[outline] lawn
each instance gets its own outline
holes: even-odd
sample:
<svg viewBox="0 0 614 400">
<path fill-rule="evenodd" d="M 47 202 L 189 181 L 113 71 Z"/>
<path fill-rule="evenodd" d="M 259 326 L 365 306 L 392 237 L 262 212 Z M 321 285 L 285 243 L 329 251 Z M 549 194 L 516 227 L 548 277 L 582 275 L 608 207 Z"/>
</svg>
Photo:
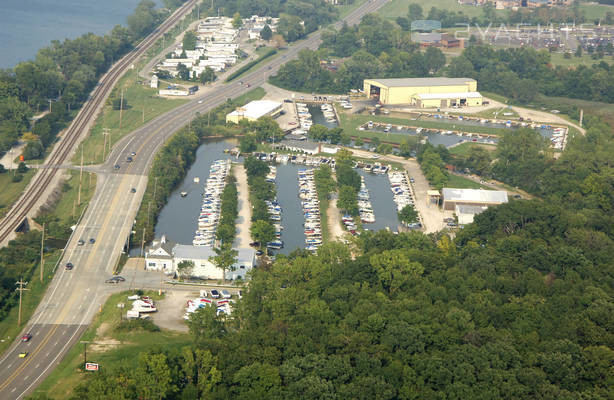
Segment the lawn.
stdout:
<svg viewBox="0 0 614 400">
<path fill-rule="evenodd" d="M 497 147 L 494 145 L 482 144 L 471 142 L 466 142 L 456 146 L 449 148 L 449 152 L 454 155 L 466 156 L 469 154 L 469 150 L 474 147 L 480 147 L 484 148 L 489 151 L 494 151 Z"/>
<path fill-rule="evenodd" d="M 74 164 L 80 164 L 82 148 L 85 164 L 97 164 L 103 162 L 103 149 L 105 141 L 103 132 L 106 128 L 109 134 L 107 140 L 111 140 L 111 146 L 127 134 L 153 119 L 189 101 L 188 99 L 167 99 L 158 97 L 157 90 L 145 85 L 137 83 L 136 68 L 128 72 L 120 79 L 103 110 L 97 119 L 88 136 L 81 144 L 73 159 Z M 124 99 L 127 103 L 128 108 L 122 111 L 120 129 L 120 110 L 114 110 L 111 104 L 112 99 L 121 97 L 121 91 L 124 91 Z M 107 143 L 107 149 L 104 153 L 105 157 L 109 154 L 109 143 Z"/>
<path fill-rule="evenodd" d="M 493 190 L 489 188 L 471 180 L 457 175 L 450 174 L 448 182 L 446 186 L 451 188 L 472 189 L 482 189 Z"/>
<path fill-rule="evenodd" d="M 96 185 L 96 174 L 84 172 L 82 176 L 81 187 L 81 194 L 79 199 L 79 171 L 70 170 L 65 173 L 70 176 L 64 182 L 61 188 L 62 194 L 53 207 L 51 213 L 59 218 L 59 222 L 67 225 L 71 225 L 77 222 L 81 214 L 87 206 L 95 191 Z"/>
<path fill-rule="evenodd" d="M 577 99 L 562 97 L 551 97 L 540 95 L 537 97 L 538 102 L 548 105 L 551 109 L 559 107 L 562 105 L 571 105 L 576 107 L 579 109 L 583 109 L 585 114 L 592 114 L 600 116 L 608 123 L 614 123 L 614 104 L 602 102 Z M 562 113 L 558 115 L 565 117 Z"/>
<path fill-rule="evenodd" d="M 416 3 L 422 7 L 424 19 L 427 19 L 428 12 L 433 7 L 458 12 L 460 11 L 469 17 L 483 17 L 483 12 L 482 8 L 473 6 L 465 6 L 461 5 L 455 0 L 391 0 L 377 12 L 380 16 L 394 20 L 400 16 L 407 17 L 409 4 Z M 507 10 L 496 10 L 497 15 L 507 15 Z"/>
<path fill-rule="evenodd" d="M 13 174 L 12 170 L 0 174 L 0 188 L 3 188 L 0 192 L 0 218 L 4 216 L 9 211 L 13 204 L 19 197 L 36 172 L 36 169 L 30 169 L 24 174 L 22 174 L 23 178 L 20 182 L 12 182 Z"/>
<path fill-rule="evenodd" d="M 553 66 L 574 67 L 581 65 L 585 65 L 589 66 L 604 61 L 609 64 L 614 64 L 614 57 L 610 56 L 605 56 L 601 59 L 593 59 L 590 55 L 585 52 L 581 57 L 577 57 L 572 54 L 571 58 L 565 58 L 563 53 L 554 53 L 550 53 L 551 62 Z"/>
<path fill-rule="evenodd" d="M 614 6 L 592 3 L 580 3 L 579 9 L 583 11 L 585 16 L 587 20 L 591 22 L 595 20 L 604 19 L 607 11 L 614 12 Z"/>
<path fill-rule="evenodd" d="M 127 291 L 110 296 L 103 309 L 86 331 L 81 340 L 92 342 L 87 348 L 87 358 L 89 362 L 97 362 L 102 368 L 111 369 L 121 365 L 136 366 L 139 352 L 145 352 L 155 348 L 160 349 L 177 350 L 192 343 L 192 337 L 188 334 L 165 330 L 154 332 L 139 330 L 124 332 L 118 332 L 114 329 L 120 321 L 119 303 L 127 303 L 126 297 L 134 293 Z M 60 364 L 45 380 L 34 394 L 45 394 L 58 400 L 70 398 L 75 387 L 86 380 L 87 375 L 79 369 L 83 366 L 83 345 L 80 344 L 72 348 Z M 115 343 L 106 350 L 98 350 L 91 345 L 105 348 L 101 344 L 110 342 Z M 156 292 L 145 292 L 156 301 L 159 297 Z M 125 314 L 125 309 L 121 312 Z"/>
</svg>

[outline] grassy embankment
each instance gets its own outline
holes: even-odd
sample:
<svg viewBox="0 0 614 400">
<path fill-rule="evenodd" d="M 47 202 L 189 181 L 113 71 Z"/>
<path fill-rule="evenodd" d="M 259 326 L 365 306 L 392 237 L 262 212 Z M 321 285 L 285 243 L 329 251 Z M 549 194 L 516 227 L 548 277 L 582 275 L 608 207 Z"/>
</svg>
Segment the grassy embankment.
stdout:
<svg viewBox="0 0 614 400">
<path fill-rule="evenodd" d="M 464 142 L 457 146 L 449 148 L 449 152 L 454 155 L 466 156 L 469 154 L 469 150 L 474 147 L 481 147 L 489 151 L 494 151 L 497 147 L 494 145 L 484 144 L 472 142 Z"/>
<path fill-rule="evenodd" d="M 585 52 L 581 57 L 576 57 L 573 54 L 571 58 L 565 58 L 563 53 L 550 53 L 551 60 L 552 66 L 572 67 L 576 67 L 580 65 L 588 65 L 597 64 L 603 61 L 609 64 L 614 63 L 614 56 L 605 56 L 601 59 L 593 59 L 590 55 Z"/>
<path fill-rule="evenodd" d="M 13 182 L 13 171 L 7 171 L 4 173 L 0 174 L 0 188 L 3 188 L 0 192 L 0 219 L 9 211 L 13 204 L 19 197 L 37 170 L 31 169 L 24 174 L 22 180 L 18 182 Z"/>
<path fill-rule="evenodd" d="M 258 58 L 247 63 L 241 66 L 228 76 L 225 80 L 225 82 L 230 82 L 243 76 L 247 74 L 251 70 L 260 64 L 266 61 L 269 61 L 275 57 L 278 53 L 277 49 L 269 48 L 261 48 L 256 51 Z"/>
<path fill-rule="evenodd" d="M 470 18 L 473 17 L 483 17 L 483 10 L 481 7 L 465 6 L 461 5 L 455 0 L 391 0 L 377 12 L 377 13 L 383 17 L 393 20 L 400 16 L 407 17 L 409 4 L 414 3 L 419 4 L 423 10 L 423 14 L 427 14 L 432 7 L 457 12 L 462 12 Z M 505 16 L 509 12 L 506 10 L 496 10 L 497 16 Z M 461 27 L 462 30 L 467 28 Z"/>
<path fill-rule="evenodd" d="M 85 164 L 95 164 L 103 162 L 104 128 L 108 129 L 107 148 L 105 156 L 109 155 L 109 139 L 111 142 L 111 146 L 127 134 L 153 119 L 189 101 L 188 99 L 165 99 L 157 96 L 157 90 L 145 85 L 137 83 L 137 71 L 134 69 L 129 71 L 120 79 L 103 110 L 98 117 L 87 138 L 82 142 L 73 159 L 74 164 L 80 164 L 82 148 Z M 124 100 L 129 108 L 122 111 L 122 122 L 120 130 L 120 110 L 114 110 L 110 100 L 121 97 L 121 91 L 124 91 Z"/>
<path fill-rule="evenodd" d="M 479 189 L 494 190 L 491 188 L 487 187 L 467 178 L 462 177 L 457 175 L 449 174 L 448 182 L 445 187 L 455 188 L 470 189 Z"/>
<path fill-rule="evenodd" d="M 87 358 L 89 362 L 97 362 L 101 368 L 110 369 L 122 365 L 136 367 L 139 352 L 145 352 L 155 347 L 168 349 L 172 351 L 191 344 L 191 335 L 167 330 L 153 331 L 147 331 L 140 329 L 129 331 L 120 331 L 116 329 L 120 323 L 120 313 L 125 314 L 125 309 L 119 309 L 116 304 L 121 303 L 128 304 L 126 297 L 134 293 L 127 291 L 113 295 L 108 299 L 103 308 L 82 336 L 81 340 L 91 342 L 87 350 Z M 86 380 L 88 375 L 81 370 L 83 363 L 83 344 L 73 347 L 62 361 L 36 390 L 34 394 L 45 394 L 57 400 L 67 399 L 71 397 L 75 387 Z M 156 292 L 145 292 L 155 300 L 161 299 Z"/>
</svg>

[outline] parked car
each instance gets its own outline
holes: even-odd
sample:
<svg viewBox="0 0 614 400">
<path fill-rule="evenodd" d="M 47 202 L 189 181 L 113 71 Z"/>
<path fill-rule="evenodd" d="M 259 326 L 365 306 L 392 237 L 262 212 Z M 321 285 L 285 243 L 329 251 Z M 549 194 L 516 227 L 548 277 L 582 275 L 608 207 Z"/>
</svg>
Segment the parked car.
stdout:
<svg viewBox="0 0 614 400">
<path fill-rule="evenodd" d="M 74 266 L 71 262 L 67 262 L 69 263 L 66 263 L 65 268 L 67 270 L 72 270 Z"/>
<path fill-rule="evenodd" d="M 131 162 L 133 161 L 133 157 L 132 156 L 128 156 L 126 160 L 127 162 Z"/>
<path fill-rule="evenodd" d="M 116 284 L 125 281 L 125 280 L 123 277 L 119 276 L 113 276 L 105 281 L 105 283 L 109 283 Z"/>
<path fill-rule="evenodd" d="M 238 293 L 238 298 L 241 299 L 242 299 L 242 290 L 239 290 Z"/>
<path fill-rule="evenodd" d="M 32 337 L 31 333 L 27 333 L 25 334 L 21 337 L 21 341 L 24 342 L 28 342 Z"/>
<path fill-rule="evenodd" d="M 131 193 L 136 193 L 136 188 L 131 188 Z"/>
<path fill-rule="evenodd" d="M 220 298 L 220 293 L 215 289 L 211 289 L 210 293 L 211 297 L 215 299 Z"/>
<path fill-rule="evenodd" d="M 222 290 L 221 292 L 221 296 L 225 299 L 230 299 L 232 297 L 229 291 L 227 290 Z"/>
<path fill-rule="evenodd" d="M 116 170 L 120 169 L 120 165 L 119 164 L 115 164 L 114 166 L 114 170 L 115 168 Z"/>
<path fill-rule="evenodd" d="M 255 256 L 261 256 L 265 253 L 261 250 L 257 250 L 255 254 L 257 255 Z"/>
<path fill-rule="evenodd" d="M 134 156 L 132 157 L 136 156 L 136 152 L 131 152 L 131 156 Z"/>
</svg>

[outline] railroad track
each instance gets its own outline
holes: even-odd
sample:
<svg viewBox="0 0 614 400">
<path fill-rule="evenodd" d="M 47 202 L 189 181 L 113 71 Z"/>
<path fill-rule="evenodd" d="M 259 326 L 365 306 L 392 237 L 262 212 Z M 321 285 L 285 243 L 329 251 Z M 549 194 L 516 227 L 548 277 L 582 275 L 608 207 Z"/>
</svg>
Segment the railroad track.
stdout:
<svg viewBox="0 0 614 400">
<path fill-rule="evenodd" d="M 45 162 L 47 166 L 61 165 L 68 161 L 71 154 L 82 138 L 82 135 L 96 116 L 100 108 L 104 103 L 118 80 L 132 64 L 160 38 L 193 8 L 198 0 L 190 0 L 179 8 L 158 27 L 132 50 L 111 67 L 102 77 L 98 85 L 70 125 L 63 138 L 58 142 Z M 46 168 L 40 170 L 34 177 L 24 192 L 2 221 L 0 221 L 0 244 L 4 241 L 25 219 L 49 185 L 59 171 L 55 168 Z"/>
</svg>

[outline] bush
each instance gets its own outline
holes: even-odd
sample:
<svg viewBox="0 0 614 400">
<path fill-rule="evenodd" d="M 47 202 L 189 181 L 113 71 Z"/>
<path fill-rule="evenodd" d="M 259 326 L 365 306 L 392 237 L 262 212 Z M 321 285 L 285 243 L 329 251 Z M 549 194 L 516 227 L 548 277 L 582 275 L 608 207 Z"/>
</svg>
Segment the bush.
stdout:
<svg viewBox="0 0 614 400">
<path fill-rule="evenodd" d="M 12 177 L 12 182 L 15 183 L 19 182 L 23 180 L 23 175 L 17 174 Z"/>
<path fill-rule="evenodd" d="M 148 319 L 142 319 L 140 318 L 138 319 L 123 320 L 115 327 L 115 331 L 120 332 L 128 332 L 132 331 L 141 330 L 151 332 L 159 332 L 160 328 L 154 324 L 152 320 Z"/>
</svg>

